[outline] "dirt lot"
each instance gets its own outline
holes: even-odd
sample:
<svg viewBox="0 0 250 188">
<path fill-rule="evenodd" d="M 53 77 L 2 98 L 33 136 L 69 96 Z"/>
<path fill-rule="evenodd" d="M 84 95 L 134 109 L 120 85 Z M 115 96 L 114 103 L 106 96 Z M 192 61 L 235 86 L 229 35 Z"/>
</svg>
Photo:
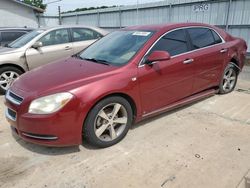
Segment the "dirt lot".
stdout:
<svg viewBox="0 0 250 188">
<path fill-rule="evenodd" d="M 3 114 L 4 110 L 3 97 L 0 98 L 0 112 L 1 116 L 0 123 L 0 187 L 6 188 L 14 187 L 18 188 L 33 187 L 83 188 L 138 187 L 142 188 L 149 187 L 155 188 L 159 187 L 201 187 L 216 188 L 245 187 L 245 178 L 250 168 L 250 67 L 246 67 L 239 80 L 236 90 L 230 94 L 221 96 L 216 95 L 200 102 L 193 104 L 142 122 L 133 126 L 124 140 L 115 146 L 104 149 L 97 149 L 84 144 L 78 147 L 62 148 L 49 148 L 27 143 L 13 136 Z"/>
</svg>

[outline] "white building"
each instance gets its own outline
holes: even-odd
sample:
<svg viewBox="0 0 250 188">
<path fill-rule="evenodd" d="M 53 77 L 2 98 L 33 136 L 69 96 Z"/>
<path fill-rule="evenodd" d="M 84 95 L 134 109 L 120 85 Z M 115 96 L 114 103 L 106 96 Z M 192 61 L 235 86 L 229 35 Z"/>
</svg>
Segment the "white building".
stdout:
<svg viewBox="0 0 250 188">
<path fill-rule="evenodd" d="M 32 6 L 28 5 L 17 0 L 0 0 L 0 27 L 25 27 L 23 26 L 31 27 L 35 28 L 38 27 L 38 19 L 37 14 L 42 13 L 43 13 L 43 10 L 39 8 Z"/>
</svg>

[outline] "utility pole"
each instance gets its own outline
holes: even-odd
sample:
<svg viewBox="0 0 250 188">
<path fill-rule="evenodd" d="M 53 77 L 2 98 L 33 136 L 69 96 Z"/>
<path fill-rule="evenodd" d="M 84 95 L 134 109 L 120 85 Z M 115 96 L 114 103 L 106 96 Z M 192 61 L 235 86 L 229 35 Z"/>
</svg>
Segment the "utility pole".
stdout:
<svg viewBox="0 0 250 188">
<path fill-rule="evenodd" d="M 59 25 L 62 25 L 61 12 L 61 6 L 58 6 L 58 10 L 59 20 Z"/>
<path fill-rule="evenodd" d="M 232 0 L 229 0 L 228 3 L 228 7 L 226 15 L 226 31 L 228 31 L 229 27 L 229 18 L 230 10 L 232 2 Z"/>
<path fill-rule="evenodd" d="M 139 0 L 137 0 L 137 12 L 136 10 L 137 16 L 136 14 L 137 18 L 137 25 L 139 25 Z"/>
</svg>

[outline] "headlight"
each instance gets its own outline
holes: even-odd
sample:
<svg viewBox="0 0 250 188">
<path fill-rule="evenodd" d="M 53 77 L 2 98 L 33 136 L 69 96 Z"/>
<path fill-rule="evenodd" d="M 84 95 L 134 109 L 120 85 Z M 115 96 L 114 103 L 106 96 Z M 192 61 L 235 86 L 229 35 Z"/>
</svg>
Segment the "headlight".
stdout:
<svg viewBox="0 0 250 188">
<path fill-rule="evenodd" d="M 64 106 L 72 99 L 73 95 L 70 93 L 65 92 L 63 93 L 59 93 L 43 97 L 37 99 L 32 101 L 29 107 L 29 113 L 34 114 L 49 114 L 55 112 L 59 110 Z"/>
</svg>

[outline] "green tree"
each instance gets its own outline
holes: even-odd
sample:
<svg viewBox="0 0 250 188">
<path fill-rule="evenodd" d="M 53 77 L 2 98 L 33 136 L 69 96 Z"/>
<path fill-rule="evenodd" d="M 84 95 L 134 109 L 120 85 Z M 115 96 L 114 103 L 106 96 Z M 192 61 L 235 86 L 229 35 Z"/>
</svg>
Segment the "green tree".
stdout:
<svg viewBox="0 0 250 188">
<path fill-rule="evenodd" d="M 45 6 L 47 5 L 43 4 L 43 0 L 23 0 L 24 3 L 34 6 L 39 8 L 44 9 L 47 7 Z"/>
</svg>

